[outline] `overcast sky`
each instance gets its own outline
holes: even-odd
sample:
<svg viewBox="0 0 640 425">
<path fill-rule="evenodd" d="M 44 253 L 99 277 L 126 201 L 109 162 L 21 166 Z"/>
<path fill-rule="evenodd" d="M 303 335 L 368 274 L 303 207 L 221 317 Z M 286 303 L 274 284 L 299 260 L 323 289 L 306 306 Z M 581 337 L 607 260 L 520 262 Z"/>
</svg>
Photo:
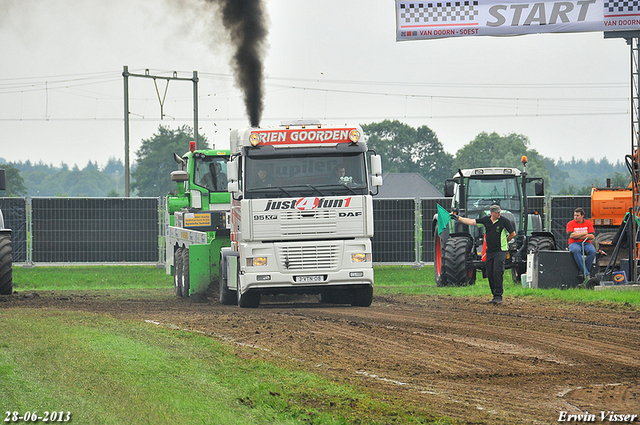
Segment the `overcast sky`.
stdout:
<svg viewBox="0 0 640 425">
<path fill-rule="evenodd" d="M 278 126 L 281 120 L 307 118 L 337 125 L 399 120 L 415 127 L 426 125 L 434 131 L 447 152 L 454 153 L 481 132 L 516 133 L 529 137 L 533 149 L 553 159 L 607 158 L 613 162 L 622 161 L 631 150 L 630 85 L 630 48 L 623 39 L 604 39 L 603 33 L 525 35 L 517 37 L 472 37 L 396 42 L 394 0 L 265 0 L 269 32 L 265 49 L 265 106 L 260 126 Z M 133 73 L 169 76 L 191 78 L 193 71 L 199 71 L 199 131 L 219 148 L 228 148 L 229 129 L 249 125 L 240 90 L 235 86 L 229 61 L 232 52 L 218 16 L 202 7 L 198 0 L 0 0 L 0 157 L 13 162 L 30 160 L 59 166 L 62 162 L 82 168 L 91 160 L 102 166 L 112 157 L 124 159 L 124 136 L 123 65 Z M 129 78 L 131 161 L 144 138 L 152 137 L 160 124 L 170 126 L 193 125 L 193 87 L 191 82 L 157 80 Z M 159 96 L 164 99 L 162 122 Z"/>
</svg>

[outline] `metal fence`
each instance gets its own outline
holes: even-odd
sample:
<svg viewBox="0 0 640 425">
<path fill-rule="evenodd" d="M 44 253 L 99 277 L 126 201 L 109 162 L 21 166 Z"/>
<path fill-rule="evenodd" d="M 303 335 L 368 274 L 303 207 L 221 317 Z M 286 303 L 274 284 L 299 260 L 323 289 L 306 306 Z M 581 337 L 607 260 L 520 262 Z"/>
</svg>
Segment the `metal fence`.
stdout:
<svg viewBox="0 0 640 425">
<path fill-rule="evenodd" d="M 166 225 L 164 216 L 165 200 L 160 198 L 0 198 L 0 208 L 4 213 L 5 225 L 13 230 L 12 237 L 14 261 L 18 263 L 153 263 L 159 264 L 164 262 L 164 230 Z M 451 198 L 437 198 L 417 199 L 374 199 L 374 222 L 375 232 L 372 242 L 374 264 L 403 264 L 420 265 L 434 262 L 433 249 L 434 245 L 432 223 L 438 204 L 448 209 Z M 573 209 L 582 206 L 590 217 L 590 196 L 576 197 L 553 197 L 545 201 L 544 197 L 529 197 L 531 209 L 539 212 L 554 235 L 559 248 L 565 249 L 567 241 L 565 230 L 567 222 L 573 218 Z"/>
<path fill-rule="evenodd" d="M 161 198 L 57 198 L 0 198 L 0 206 L 5 216 L 5 227 L 12 229 L 12 243 L 15 262 L 36 263 L 159 263 L 164 261 L 162 247 L 163 219 Z"/>
</svg>

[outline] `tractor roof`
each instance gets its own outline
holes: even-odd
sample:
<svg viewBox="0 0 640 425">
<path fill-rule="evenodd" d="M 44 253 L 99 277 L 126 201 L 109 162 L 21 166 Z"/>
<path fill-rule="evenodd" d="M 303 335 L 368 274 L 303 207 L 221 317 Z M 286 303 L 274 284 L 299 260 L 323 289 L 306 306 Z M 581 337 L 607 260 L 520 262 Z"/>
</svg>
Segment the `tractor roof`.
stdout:
<svg viewBox="0 0 640 425">
<path fill-rule="evenodd" d="M 507 176 L 521 176 L 521 171 L 515 168 L 499 167 L 494 167 L 492 168 L 481 168 L 467 169 L 461 170 L 463 177 L 477 177 L 485 175 L 494 176 L 502 175 Z M 460 171 L 454 175 L 454 178 L 460 177 Z"/>
</svg>

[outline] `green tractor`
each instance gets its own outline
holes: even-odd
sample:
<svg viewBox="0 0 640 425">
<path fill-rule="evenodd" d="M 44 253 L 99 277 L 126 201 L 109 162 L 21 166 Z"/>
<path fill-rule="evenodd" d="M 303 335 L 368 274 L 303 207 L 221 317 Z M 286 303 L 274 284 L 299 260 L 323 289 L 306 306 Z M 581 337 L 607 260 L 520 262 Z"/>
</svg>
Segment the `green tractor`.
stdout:
<svg viewBox="0 0 640 425">
<path fill-rule="evenodd" d="M 530 212 L 527 195 L 527 187 L 532 183 L 535 196 L 544 196 L 544 183 L 542 178 L 529 178 L 526 171 L 526 157 L 522 157 L 524 172 L 514 168 L 481 168 L 461 170 L 451 179 L 446 180 L 444 189 L 446 197 L 453 197 L 451 209 L 453 213 L 466 217 L 476 219 L 490 214 L 489 209 L 492 204 L 500 205 L 503 216 L 511 221 L 516 231 L 516 236 L 509 245 L 509 251 L 505 267 L 510 270 L 515 283 L 519 283 L 522 275 L 526 273 L 527 254 L 531 251 L 556 249 L 555 239 L 552 233 L 544 230 L 541 216 L 536 212 Z M 470 226 L 451 220 L 447 225 L 445 231 L 438 233 L 438 214 L 433 219 L 435 279 L 437 286 L 465 286 L 474 284 L 478 268 L 485 275 L 484 251 L 485 253 L 484 229 L 480 227 Z"/>
<path fill-rule="evenodd" d="M 171 172 L 171 179 L 177 183 L 177 191 L 167 197 L 166 210 L 168 225 L 166 229 L 166 272 L 174 276 L 175 295 L 182 297 L 202 298 L 206 293 L 211 283 L 216 283 L 219 275 L 219 257 L 221 248 L 230 246 L 229 216 L 230 212 L 230 195 L 227 190 L 227 165 L 230 155 L 230 150 L 196 150 L 192 142 L 191 150 L 181 157 L 174 154 L 174 158 L 178 165 L 178 170 Z"/>
</svg>

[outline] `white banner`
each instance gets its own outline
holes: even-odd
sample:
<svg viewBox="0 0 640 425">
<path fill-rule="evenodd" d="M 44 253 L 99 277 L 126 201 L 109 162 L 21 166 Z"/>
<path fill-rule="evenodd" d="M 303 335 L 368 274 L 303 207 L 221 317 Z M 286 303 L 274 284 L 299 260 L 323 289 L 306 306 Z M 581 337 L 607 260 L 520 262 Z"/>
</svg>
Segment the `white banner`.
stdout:
<svg viewBox="0 0 640 425">
<path fill-rule="evenodd" d="M 583 32 L 625 30 L 640 30 L 640 0 L 584 0 L 523 2 L 521 1 L 477 0 L 425 1 L 404 1 L 396 0 L 396 41 L 467 36 L 505 36 L 538 33 Z"/>
</svg>

